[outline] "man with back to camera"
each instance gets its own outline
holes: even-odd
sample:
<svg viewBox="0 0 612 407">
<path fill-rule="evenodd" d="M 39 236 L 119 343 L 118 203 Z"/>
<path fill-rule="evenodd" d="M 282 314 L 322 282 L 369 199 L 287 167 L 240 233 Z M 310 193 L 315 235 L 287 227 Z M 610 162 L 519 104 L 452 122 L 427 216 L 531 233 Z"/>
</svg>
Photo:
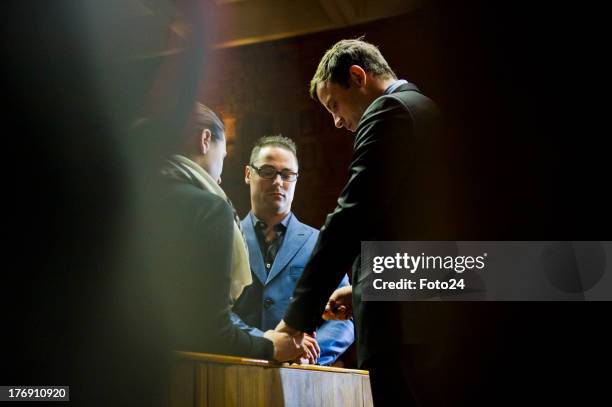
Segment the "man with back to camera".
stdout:
<svg viewBox="0 0 612 407">
<path fill-rule="evenodd" d="M 303 332 L 312 332 L 325 309 L 325 319 L 355 317 L 359 366 L 370 371 L 373 397 L 376 405 L 446 405 L 459 396 L 450 389 L 456 381 L 444 367 L 449 356 L 440 350 L 449 342 L 445 340 L 450 329 L 444 304 L 428 302 L 388 302 L 360 301 L 367 275 L 360 275 L 360 241 L 439 240 L 441 227 L 435 194 L 427 185 L 433 182 L 430 164 L 437 131 L 438 110 L 434 102 L 422 94 L 416 86 L 404 80 L 399 80 L 376 46 L 357 39 L 340 41 L 325 53 L 311 82 L 310 93 L 332 116 L 335 126 L 356 133 L 348 181 L 339 197 L 336 209 L 327 217 L 312 255 L 297 286 L 287 312 L 277 329 L 294 335 L 299 339 Z M 345 270 L 353 265 L 353 287 L 343 287 L 333 292 Z"/>
<path fill-rule="evenodd" d="M 245 170 L 245 182 L 250 186 L 251 212 L 241 221 L 248 245 L 253 284 L 247 287 L 234 306 L 232 318 L 235 324 L 253 335 L 262 336 L 265 330 L 272 329 L 278 324 L 287 309 L 292 293 L 316 242 L 319 231 L 300 222 L 291 210 L 299 170 L 295 143 L 291 139 L 279 135 L 262 137 L 256 142 Z M 306 335 L 307 354 L 299 361 L 324 365 L 332 364 L 354 341 L 354 323 L 348 320 L 326 321 L 316 332 L 316 339 Z M 348 277 L 344 275 L 339 287 L 348 286 Z"/>
<path fill-rule="evenodd" d="M 231 298 L 237 298 L 251 280 L 246 247 L 234 213 L 224 192 L 219 186 L 226 150 L 224 125 L 212 110 L 198 103 L 189 129 L 162 170 L 164 183 L 159 202 L 159 211 L 155 220 L 156 227 L 151 239 L 153 243 L 151 254 L 156 271 L 147 277 L 160 307 L 169 341 L 175 350 L 197 351 L 285 361 L 294 359 L 305 351 L 292 338 L 268 330 L 261 336 L 250 335 L 233 325 L 230 318 Z"/>
</svg>

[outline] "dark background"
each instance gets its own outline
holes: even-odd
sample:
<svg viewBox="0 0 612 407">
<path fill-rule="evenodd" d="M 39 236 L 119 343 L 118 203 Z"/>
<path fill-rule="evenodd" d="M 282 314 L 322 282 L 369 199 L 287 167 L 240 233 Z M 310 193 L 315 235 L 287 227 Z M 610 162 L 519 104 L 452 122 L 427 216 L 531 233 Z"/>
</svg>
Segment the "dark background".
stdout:
<svg viewBox="0 0 612 407">
<path fill-rule="evenodd" d="M 608 129 L 607 26 L 604 13 L 587 5 L 564 6 L 556 2 L 529 4 L 435 1 L 411 14 L 360 26 L 245 47 L 205 52 L 202 44 L 194 43 L 176 80 L 173 109 L 166 107 L 168 129 L 178 130 L 195 95 L 226 117 L 235 119 L 235 136 L 224 174 L 224 186 L 243 216 L 248 208 L 248 191 L 241 178 L 252 141 L 264 134 L 281 133 L 297 140 L 302 167 L 294 205 L 296 214 L 312 226 L 319 227 L 344 184 L 351 151 L 351 134 L 335 129 L 327 113 L 307 97 L 307 84 L 322 53 L 338 39 L 366 34 L 366 40 L 376 43 L 399 76 L 414 82 L 440 105 L 446 120 L 446 151 L 440 151 L 452 189 L 450 237 L 459 240 L 610 240 Z M 81 10 L 73 2 L 3 5 L 5 21 L 0 30 L 3 45 L 2 72 L 4 237 L 3 241 L 1 385 L 70 385 L 73 398 L 90 405 L 140 405 L 155 393 L 163 343 L 153 315 L 146 315 L 146 294 L 131 286 L 129 295 L 119 289 L 124 275 L 145 262 L 146 254 L 137 250 L 138 230 L 134 221 L 152 197 L 143 186 L 173 131 L 160 132 L 158 139 L 132 137 L 126 128 L 150 101 L 149 91 L 162 60 L 122 60 L 124 50 L 116 40 L 146 25 L 118 23 L 110 1 L 91 21 L 73 18 Z M 483 389 L 483 401 L 498 405 L 511 400 L 591 404 L 607 390 L 605 373 L 610 367 L 609 303 L 488 303 L 466 305 L 466 312 L 474 315 L 472 351 L 484 358 L 489 381 Z M 102 36 L 96 41 L 89 24 Z"/>
<path fill-rule="evenodd" d="M 293 208 L 304 221 L 315 226 L 322 225 L 325 215 L 331 211 L 346 179 L 352 145 L 352 135 L 344 130 L 335 128 L 328 113 L 308 96 L 309 82 L 323 53 L 337 40 L 362 36 L 378 46 L 398 76 L 413 82 L 439 104 L 446 121 L 444 151 L 439 152 L 440 166 L 447 168 L 447 178 L 453 186 L 451 193 L 453 207 L 449 209 L 457 239 L 583 239 L 592 238 L 593 226 L 610 219 L 605 209 L 603 138 L 597 122 L 605 117 L 597 97 L 602 88 L 603 32 L 596 22 L 597 12 L 578 8 L 571 12 L 549 5 L 514 7 L 474 2 L 429 2 L 413 13 L 353 27 L 253 45 L 212 51 L 199 97 L 221 115 L 234 121 L 235 131 L 223 175 L 224 185 L 242 216 L 249 210 L 248 188 L 243 184 L 244 168 L 254 141 L 263 135 L 280 133 L 297 140 L 301 165 L 300 176 Z"/>
</svg>

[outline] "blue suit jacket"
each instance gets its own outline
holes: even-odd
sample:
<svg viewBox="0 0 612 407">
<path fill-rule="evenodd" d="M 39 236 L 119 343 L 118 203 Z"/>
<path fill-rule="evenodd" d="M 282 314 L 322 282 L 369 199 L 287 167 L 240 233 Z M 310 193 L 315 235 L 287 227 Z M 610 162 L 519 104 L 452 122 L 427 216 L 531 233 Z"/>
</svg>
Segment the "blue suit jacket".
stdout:
<svg viewBox="0 0 612 407">
<path fill-rule="evenodd" d="M 282 245 L 277 254 L 269 274 L 267 276 L 262 255 L 249 213 L 241 222 L 247 240 L 253 283 L 245 289 L 234 305 L 232 319 L 235 325 L 255 336 L 262 336 L 264 331 L 274 329 L 283 317 L 292 297 L 293 291 L 309 259 L 318 237 L 319 231 L 302 223 L 291 213 Z M 332 363 L 354 342 L 354 326 L 352 321 L 326 321 L 317 331 L 317 340 L 321 349 L 321 355 L 317 363 L 324 365 Z M 345 274 L 340 286 L 348 286 L 348 279 Z"/>
</svg>

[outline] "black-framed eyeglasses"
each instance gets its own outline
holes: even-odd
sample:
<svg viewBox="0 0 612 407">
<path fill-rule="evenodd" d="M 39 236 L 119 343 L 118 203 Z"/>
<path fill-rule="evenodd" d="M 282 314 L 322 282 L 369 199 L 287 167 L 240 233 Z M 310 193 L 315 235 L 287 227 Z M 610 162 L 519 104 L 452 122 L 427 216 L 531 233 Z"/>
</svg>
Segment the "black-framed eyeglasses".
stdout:
<svg viewBox="0 0 612 407">
<path fill-rule="evenodd" d="M 284 169 L 281 171 L 277 171 L 276 168 L 270 165 L 264 165 L 260 167 L 257 167 L 252 164 L 249 164 L 250 167 L 254 169 L 261 178 L 272 180 L 276 178 L 277 175 L 280 175 L 282 180 L 288 182 L 295 182 L 299 174 L 288 169 Z"/>
</svg>

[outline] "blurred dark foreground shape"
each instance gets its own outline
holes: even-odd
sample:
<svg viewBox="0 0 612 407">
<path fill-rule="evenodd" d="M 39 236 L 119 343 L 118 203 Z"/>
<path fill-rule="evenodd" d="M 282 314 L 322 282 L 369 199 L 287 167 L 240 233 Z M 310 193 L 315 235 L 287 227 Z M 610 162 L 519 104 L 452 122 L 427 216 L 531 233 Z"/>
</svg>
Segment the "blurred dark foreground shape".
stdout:
<svg viewBox="0 0 612 407">
<path fill-rule="evenodd" d="M 0 29 L 4 44 L 2 75 L 4 134 L 7 138 L 5 167 L 9 174 L 2 186 L 8 199 L 7 220 L 9 239 L 4 246 L 5 275 L 3 283 L 4 344 L 2 354 L 2 385 L 70 385 L 71 405 L 96 406 L 162 406 L 167 386 L 166 369 L 169 348 L 164 323 L 151 294 L 137 277 L 153 266 L 142 245 L 147 203 L 153 199 L 151 180 L 175 134 L 179 134 L 193 105 L 204 61 L 204 16 L 200 2 L 153 0 L 141 1 L 60 1 L 32 3 L 9 2 L 2 5 L 5 21 Z M 129 132 L 134 120 L 142 116 L 155 116 L 157 124 L 144 134 Z M 188 23 L 192 36 L 179 37 L 170 28 L 177 15 Z"/>
</svg>

